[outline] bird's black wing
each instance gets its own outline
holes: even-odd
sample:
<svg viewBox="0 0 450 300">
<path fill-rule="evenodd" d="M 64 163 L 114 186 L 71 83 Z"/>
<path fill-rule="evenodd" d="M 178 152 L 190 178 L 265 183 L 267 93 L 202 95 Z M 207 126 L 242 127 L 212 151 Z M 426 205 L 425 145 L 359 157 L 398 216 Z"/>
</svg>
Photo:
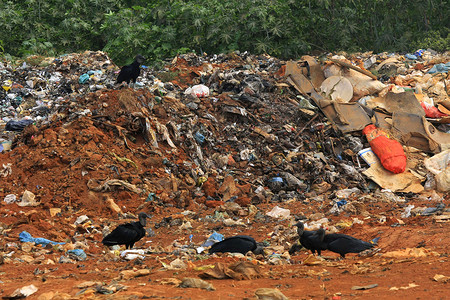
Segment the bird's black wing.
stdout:
<svg viewBox="0 0 450 300">
<path fill-rule="evenodd" d="M 342 234 L 329 234 L 324 236 L 324 241 L 327 245 L 327 249 L 333 252 L 338 253 L 343 256 L 347 253 L 358 253 L 373 247 L 373 244 L 360 240 L 351 236 L 346 235 Z"/>
<path fill-rule="evenodd" d="M 313 243 L 311 239 L 315 235 L 305 235 L 305 234 L 300 237 L 300 244 L 305 248 L 312 251 L 314 253 L 315 253 L 315 249 L 312 248 L 314 248 Z"/>
<path fill-rule="evenodd" d="M 125 81 L 128 83 L 130 82 L 133 70 L 133 69 L 131 65 L 127 65 L 122 67 L 120 72 L 116 81 L 116 83 L 121 83 L 121 82 Z"/>
<path fill-rule="evenodd" d="M 216 243 L 212 245 L 209 251 L 210 254 L 217 252 L 222 252 L 220 253 L 229 252 L 235 252 L 245 254 L 249 251 L 254 251 L 257 247 L 257 243 L 252 237 L 243 235 L 236 236 L 227 238 L 220 242 Z"/>
<path fill-rule="evenodd" d="M 293 244 L 289 250 L 289 254 L 292 255 L 296 252 L 302 249 L 303 248 L 303 244 L 302 246 L 301 244 L 296 242 L 296 243 Z"/>
<path fill-rule="evenodd" d="M 136 80 L 140 74 L 140 69 L 139 65 L 134 65 L 132 71 L 130 73 L 130 78 L 135 84 Z"/>
<path fill-rule="evenodd" d="M 141 238 L 140 233 L 137 229 L 135 224 L 131 223 L 120 225 L 116 228 L 102 240 L 103 244 L 108 246 L 117 245 L 130 244 L 135 242 Z"/>
<path fill-rule="evenodd" d="M 301 237 L 300 238 L 300 242 L 304 248 L 311 250 L 311 251 L 314 254 L 316 250 L 320 256 L 321 250 L 325 250 L 327 249 L 326 245 L 323 241 L 323 237 L 324 233 L 323 229 L 315 231 L 304 231 Z"/>
</svg>

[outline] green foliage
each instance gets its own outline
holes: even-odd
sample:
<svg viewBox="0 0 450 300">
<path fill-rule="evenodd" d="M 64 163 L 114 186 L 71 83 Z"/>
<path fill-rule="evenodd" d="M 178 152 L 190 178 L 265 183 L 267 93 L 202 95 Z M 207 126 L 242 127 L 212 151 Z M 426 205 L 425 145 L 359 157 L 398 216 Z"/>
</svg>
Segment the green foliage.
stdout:
<svg viewBox="0 0 450 300">
<path fill-rule="evenodd" d="M 35 54 L 40 55 L 51 56 L 55 54 L 54 52 L 54 48 L 53 44 L 42 39 L 37 40 L 36 38 L 32 38 L 28 40 L 27 40 L 22 43 L 23 50 L 23 54 L 27 55 L 31 55 Z"/>
<path fill-rule="evenodd" d="M 438 31 L 431 31 L 427 33 L 425 33 L 421 39 L 417 42 L 416 47 L 417 48 L 423 48 L 425 49 L 430 48 L 440 52 L 447 51 L 450 49 L 450 30 L 447 28 L 446 30 L 442 30 L 442 33 Z"/>
<path fill-rule="evenodd" d="M 3 57 L 4 55 L 4 48 L 3 44 L 4 44 L 3 40 L 0 40 L 0 57 Z"/>
<path fill-rule="evenodd" d="M 444 0 L 401 0 L 397 1 L 379 0 L 245 0 L 220 1 L 216 0 L 156 0 L 152 1 L 110 0 L 30 0 L 16 1 L 0 1 L 0 41 L 4 41 L 2 52 L 18 56 L 25 56 L 30 54 L 53 55 L 74 51 L 93 50 L 105 50 L 120 65 L 129 63 L 137 53 L 143 54 L 152 62 L 160 62 L 166 58 L 189 51 L 215 53 L 239 50 L 259 54 L 265 53 L 282 58 L 295 58 L 312 50 L 331 51 L 414 51 L 418 48 L 433 48 L 439 51 L 449 50 L 449 25 L 448 3 Z"/>
<path fill-rule="evenodd" d="M 25 0 L 23 1 L 0 1 L 0 40 L 6 41 L 5 52 L 20 56 L 25 56 L 31 54 L 42 54 L 47 55 L 89 49 L 100 49 L 104 47 L 105 42 L 100 34 L 99 29 L 104 19 L 104 15 L 109 11 L 121 9 L 121 0 Z"/>
</svg>

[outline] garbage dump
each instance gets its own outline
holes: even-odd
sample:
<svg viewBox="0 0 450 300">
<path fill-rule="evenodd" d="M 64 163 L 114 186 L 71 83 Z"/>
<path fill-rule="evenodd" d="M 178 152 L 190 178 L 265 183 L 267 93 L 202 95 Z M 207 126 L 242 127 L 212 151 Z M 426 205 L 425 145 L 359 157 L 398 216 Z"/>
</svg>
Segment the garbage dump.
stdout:
<svg viewBox="0 0 450 300">
<path fill-rule="evenodd" d="M 370 291 L 355 291 L 344 281 L 351 276 L 363 286 L 369 281 L 360 278 L 366 275 L 384 297 L 426 296 L 429 286 L 443 293 L 443 281 L 432 280 L 436 272 L 447 273 L 449 239 L 445 225 L 450 221 L 449 198 L 450 100 L 449 53 L 437 53 L 429 49 L 419 55 L 390 53 L 330 54 L 323 57 L 304 56 L 295 61 L 237 51 L 229 54 L 210 55 L 182 54 L 168 61 L 163 69 L 143 68 L 133 87 L 115 84 L 120 68 L 103 52 L 88 51 L 49 58 L 31 57 L 17 64 L 5 60 L 0 62 L 0 179 L 0 234 L 0 263 L 5 271 L 0 279 L 10 297 L 18 295 L 17 289 L 34 284 L 33 293 L 52 299 L 107 294 L 129 295 L 141 293 L 139 287 L 148 286 L 152 297 L 178 296 L 198 294 L 245 299 L 247 291 L 263 299 L 261 290 L 278 291 L 278 298 L 304 299 L 294 288 L 301 278 L 311 280 L 304 296 L 340 299 L 341 295 L 366 295 Z M 380 238 L 372 251 L 346 255 L 344 260 L 326 248 L 320 256 L 312 256 L 299 244 L 297 252 L 289 251 L 299 239 L 294 223 L 304 222 L 306 230 L 324 229 L 329 233 L 344 233 L 365 241 Z M 113 229 L 136 221 L 140 212 L 147 214 L 146 234 L 127 253 L 122 245 L 105 246 L 101 242 Z M 226 251 L 209 255 L 208 250 L 213 244 L 237 235 L 246 236 L 263 248 L 262 253 Z M 419 285 L 398 295 L 390 288 L 390 279 L 402 277 Z M 50 289 L 39 283 L 65 280 L 66 289 Z M 226 291 L 219 279 L 235 279 L 234 288 Z M 414 274 L 419 267 L 424 274 L 419 280 Z M 102 283 L 94 276 L 101 272 Z"/>
</svg>

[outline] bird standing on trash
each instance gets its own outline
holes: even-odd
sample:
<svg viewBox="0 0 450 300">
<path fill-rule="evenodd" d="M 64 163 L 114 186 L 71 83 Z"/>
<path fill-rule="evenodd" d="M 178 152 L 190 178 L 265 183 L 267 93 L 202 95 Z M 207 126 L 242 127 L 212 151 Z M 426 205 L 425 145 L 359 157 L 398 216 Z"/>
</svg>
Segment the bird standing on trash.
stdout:
<svg viewBox="0 0 450 300">
<path fill-rule="evenodd" d="M 218 252 L 223 253 L 227 252 L 236 253 L 241 253 L 245 255 L 247 252 L 251 251 L 255 254 L 263 254 L 263 247 L 255 241 L 252 237 L 244 235 L 239 235 L 227 238 L 222 241 L 213 244 L 209 250 L 209 255 Z"/>
<path fill-rule="evenodd" d="M 309 250 L 314 254 L 317 250 L 318 255 L 321 255 L 321 251 L 327 249 L 325 243 L 324 245 L 323 240 L 325 233 L 325 229 L 321 228 L 315 231 L 304 231 L 304 225 L 301 221 L 293 225 L 296 226 L 300 244 L 305 248 Z M 299 250 L 298 244 L 295 244 L 290 248 L 289 253 L 292 254 Z"/>
<path fill-rule="evenodd" d="M 300 244 L 305 248 L 309 250 L 314 254 L 316 250 L 319 256 L 322 250 L 328 250 L 340 254 L 343 259 L 347 253 L 358 253 L 372 248 L 376 245 L 379 238 L 375 238 L 370 242 L 366 242 L 345 234 L 326 234 L 325 229 L 321 228 L 315 231 L 305 231 L 303 222 L 299 222 L 293 226 L 298 226 L 297 230 L 299 237 Z M 296 252 L 299 248 L 298 244 L 294 244 L 289 251 L 290 255 Z"/>
<path fill-rule="evenodd" d="M 138 216 L 139 220 L 138 222 L 133 222 L 120 225 L 117 227 L 109 234 L 103 238 L 102 243 L 107 246 L 121 245 L 125 245 L 127 249 L 131 249 L 138 240 L 145 236 L 146 232 L 144 227 L 146 226 L 146 218 L 149 217 L 146 213 L 141 212 Z"/>
<path fill-rule="evenodd" d="M 127 65 L 122 67 L 120 72 L 116 81 L 116 83 L 121 83 L 125 81 L 129 85 L 131 80 L 133 83 L 133 88 L 140 73 L 140 66 L 145 60 L 145 59 L 142 55 L 138 54 L 130 65 Z"/>
<path fill-rule="evenodd" d="M 366 242 L 348 235 L 342 234 L 326 234 L 323 238 L 323 242 L 326 246 L 327 250 L 340 254 L 343 259 L 347 253 L 359 253 L 366 250 L 371 249 L 377 242 L 379 238 L 376 238 L 370 242 Z"/>
</svg>

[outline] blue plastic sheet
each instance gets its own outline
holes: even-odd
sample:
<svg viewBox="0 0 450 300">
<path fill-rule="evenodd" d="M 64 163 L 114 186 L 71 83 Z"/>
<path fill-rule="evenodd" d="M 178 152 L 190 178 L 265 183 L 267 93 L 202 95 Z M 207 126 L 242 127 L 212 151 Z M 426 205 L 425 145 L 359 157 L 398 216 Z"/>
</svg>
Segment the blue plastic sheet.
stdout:
<svg viewBox="0 0 450 300">
<path fill-rule="evenodd" d="M 90 76 L 91 75 L 99 74 L 97 75 L 102 75 L 102 71 L 99 70 L 95 71 L 91 70 L 86 73 Z"/>
<path fill-rule="evenodd" d="M 417 57 L 421 57 L 423 54 L 425 50 L 421 49 L 418 50 L 413 54 Z"/>
<path fill-rule="evenodd" d="M 341 208 L 339 207 L 343 206 L 347 204 L 347 201 L 345 200 L 341 200 L 336 203 L 338 208 Z"/>
<path fill-rule="evenodd" d="M 19 238 L 21 242 L 33 242 L 38 245 L 40 244 L 45 246 L 46 245 L 50 243 L 54 245 L 61 244 L 66 244 L 63 242 L 56 242 L 43 238 L 33 238 L 29 232 L 24 231 L 19 234 Z"/>
<path fill-rule="evenodd" d="M 206 241 L 200 246 L 207 247 L 208 247 L 214 244 L 223 240 L 224 238 L 225 237 L 221 234 L 214 231 L 214 233 L 210 235 Z"/>
<path fill-rule="evenodd" d="M 145 201 L 146 202 L 150 202 L 154 201 L 157 197 L 156 194 L 151 192 L 151 194 L 150 192 L 148 196 Z"/>
<path fill-rule="evenodd" d="M 412 60 L 416 60 L 419 58 L 417 56 L 409 53 L 404 56 L 407 58 Z"/>
<path fill-rule="evenodd" d="M 224 238 L 225 237 L 221 234 L 214 231 L 214 233 L 210 235 L 211 236 L 207 239 L 213 239 L 218 241 L 222 241 Z"/>
<path fill-rule="evenodd" d="M 283 178 L 279 177 L 274 177 L 268 181 L 272 182 L 283 182 Z"/>
<path fill-rule="evenodd" d="M 196 132 L 194 135 L 195 140 L 201 144 L 205 142 L 205 138 L 206 139 L 204 135 L 199 132 Z"/>
<path fill-rule="evenodd" d="M 85 260 L 87 257 L 86 253 L 81 249 L 74 249 L 72 250 L 68 250 L 67 253 L 76 256 L 77 260 Z"/>
<path fill-rule="evenodd" d="M 442 63 L 434 65 L 434 66 L 427 72 L 431 74 L 438 73 L 447 73 L 450 69 L 450 62 L 448 62 L 445 64 Z"/>
<path fill-rule="evenodd" d="M 89 74 L 85 73 L 86 74 L 82 74 L 79 78 L 79 83 L 82 84 L 86 83 L 89 79 L 90 78 Z"/>
</svg>

